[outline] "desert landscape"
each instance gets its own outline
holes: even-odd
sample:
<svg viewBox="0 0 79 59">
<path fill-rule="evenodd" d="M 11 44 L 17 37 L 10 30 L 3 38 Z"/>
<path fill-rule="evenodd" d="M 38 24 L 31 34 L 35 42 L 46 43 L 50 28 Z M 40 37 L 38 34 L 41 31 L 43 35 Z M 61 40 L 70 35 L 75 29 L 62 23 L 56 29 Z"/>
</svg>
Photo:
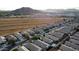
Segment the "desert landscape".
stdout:
<svg viewBox="0 0 79 59">
<path fill-rule="evenodd" d="M 29 28 L 30 28 L 38 26 L 45 26 L 49 24 L 53 24 L 56 23 L 64 21 L 63 20 L 63 18 L 59 17 L 45 18 L 19 18 L 15 17 L 17 18 L 0 18 L 0 35 L 5 35 L 13 33 L 13 32 L 17 32 L 25 30 Z"/>
</svg>

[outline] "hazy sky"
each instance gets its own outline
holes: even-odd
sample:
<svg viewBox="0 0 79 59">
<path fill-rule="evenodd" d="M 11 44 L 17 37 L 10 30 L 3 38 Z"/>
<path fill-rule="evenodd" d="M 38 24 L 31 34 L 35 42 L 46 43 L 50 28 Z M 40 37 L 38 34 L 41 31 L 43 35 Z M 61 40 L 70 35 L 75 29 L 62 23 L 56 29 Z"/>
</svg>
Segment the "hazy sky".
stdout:
<svg viewBox="0 0 79 59">
<path fill-rule="evenodd" d="M 31 8 L 44 10 L 45 9 L 61 9 L 74 8 L 78 8 L 79 10 L 79 0 L 0 0 L 0 10 L 12 10 L 23 7 L 31 7 Z"/>
</svg>

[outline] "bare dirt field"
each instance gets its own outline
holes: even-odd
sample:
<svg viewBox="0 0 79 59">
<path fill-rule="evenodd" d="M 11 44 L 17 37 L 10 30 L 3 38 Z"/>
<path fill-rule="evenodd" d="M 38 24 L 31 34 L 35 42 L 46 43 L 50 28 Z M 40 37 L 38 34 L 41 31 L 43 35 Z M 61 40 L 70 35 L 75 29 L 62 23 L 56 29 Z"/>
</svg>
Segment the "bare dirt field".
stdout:
<svg viewBox="0 0 79 59">
<path fill-rule="evenodd" d="M 53 17 L 51 18 L 0 18 L 0 35 L 5 35 L 10 34 L 14 32 L 22 31 L 26 29 L 31 28 L 37 26 L 46 26 L 48 24 L 52 24 L 60 22 L 62 22 L 63 18 L 57 17 Z"/>
</svg>

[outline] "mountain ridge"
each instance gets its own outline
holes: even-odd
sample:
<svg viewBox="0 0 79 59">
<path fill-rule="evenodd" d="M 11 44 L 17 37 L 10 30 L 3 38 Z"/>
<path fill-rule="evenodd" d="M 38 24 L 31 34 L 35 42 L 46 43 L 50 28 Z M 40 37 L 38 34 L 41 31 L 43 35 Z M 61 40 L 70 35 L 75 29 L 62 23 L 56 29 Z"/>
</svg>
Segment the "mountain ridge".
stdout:
<svg viewBox="0 0 79 59">
<path fill-rule="evenodd" d="M 23 8 L 19 8 L 11 11 L 5 11 L 1 10 L 0 13 L 0 17 L 12 16 L 16 16 L 27 15 L 31 15 L 38 14 L 42 15 L 40 14 L 49 15 L 56 15 L 57 16 L 58 15 L 60 16 L 65 15 L 65 16 L 69 15 L 67 16 L 72 15 L 78 14 L 79 16 L 79 10 L 77 9 L 51 9 L 43 10 L 39 10 L 33 9 L 29 7 L 21 7 Z"/>
</svg>

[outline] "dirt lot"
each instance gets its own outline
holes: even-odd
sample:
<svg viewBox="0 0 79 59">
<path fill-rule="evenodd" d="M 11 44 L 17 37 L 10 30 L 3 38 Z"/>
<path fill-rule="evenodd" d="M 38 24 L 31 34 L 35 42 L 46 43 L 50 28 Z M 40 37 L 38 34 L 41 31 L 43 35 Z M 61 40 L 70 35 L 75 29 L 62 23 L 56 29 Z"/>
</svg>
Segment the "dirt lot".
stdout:
<svg viewBox="0 0 79 59">
<path fill-rule="evenodd" d="M 37 26 L 46 26 L 48 24 L 52 24 L 56 23 L 61 22 L 63 18 L 55 17 L 51 18 L 0 18 L 0 35 L 5 35 L 15 32 L 22 31 L 26 29 L 31 28 Z"/>
</svg>

